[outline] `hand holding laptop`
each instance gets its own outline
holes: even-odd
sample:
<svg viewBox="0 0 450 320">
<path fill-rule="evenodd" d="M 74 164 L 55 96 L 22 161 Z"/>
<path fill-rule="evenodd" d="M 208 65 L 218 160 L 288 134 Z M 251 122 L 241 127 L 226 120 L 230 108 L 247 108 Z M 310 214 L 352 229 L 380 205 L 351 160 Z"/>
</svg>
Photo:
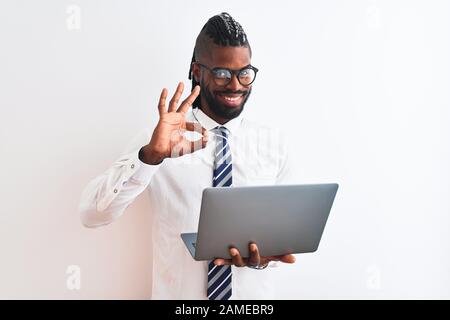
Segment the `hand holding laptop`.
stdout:
<svg viewBox="0 0 450 320">
<path fill-rule="evenodd" d="M 241 267 L 248 266 L 252 267 L 256 266 L 260 266 L 265 267 L 271 261 L 280 261 L 284 263 L 294 263 L 296 260 L 295 256 L 291 254 L 272 256 L 261 257 L 256 243 L 249 243 L 249 257 L 245 258 L 241 257 L 239 250 L 236 248 L 232 247 L 229 249 L 230 255 L 233 259 L 215 259 L 213 264 L 220 265 L 234 265 L 237 267 Z"/>
<path fill-rule="evenodd" d="M 291 254 L 315 252 L 318 248 L 338 187 L 336 183 L 326 184 L 292 185 L 226 187 L 222 188 L 207 188 L 203 190 L 198 232 L 182 233 L 181 237 L 193 258 L 198 261 L 207 260 L 213 260 L 216 265 L 231 264 L 237 266 L 250 266 L 264 267 L 269 261 L 280 261 L 286 263 L 295 263 L 295 257 Z"/>
</svg>

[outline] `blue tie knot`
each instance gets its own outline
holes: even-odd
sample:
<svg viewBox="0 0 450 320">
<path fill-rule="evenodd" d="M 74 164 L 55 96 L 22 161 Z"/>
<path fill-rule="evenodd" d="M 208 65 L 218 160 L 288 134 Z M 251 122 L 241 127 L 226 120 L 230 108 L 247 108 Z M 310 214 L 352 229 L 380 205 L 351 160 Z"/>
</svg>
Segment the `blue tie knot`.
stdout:
<svg viewBox="0 0 450 320">
<path fill-rule="evenodd" d="M 226 139 L 227 138 L 229 134 L 229 130 L 226 127 L 222 126 L 218 126 L 211 130 L 214 132 L 214 133 L 220 136 L 221 136 Z"/>
</svg>

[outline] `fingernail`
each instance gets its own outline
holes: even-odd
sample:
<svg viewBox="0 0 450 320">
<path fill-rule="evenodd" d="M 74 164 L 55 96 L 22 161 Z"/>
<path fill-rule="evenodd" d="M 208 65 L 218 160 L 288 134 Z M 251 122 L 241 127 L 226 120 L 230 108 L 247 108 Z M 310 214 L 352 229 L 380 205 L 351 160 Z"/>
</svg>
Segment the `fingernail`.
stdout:
<svg viewBox="0 0 450 320">
<path fill-rule="evenodd" d="M 222 262 L 220 261 L 215 261 L 214 264 L 218 266 L 222 265 Z"/>
<path fill-rule="evenodd" d="M 235 249 L 231 249 L 230 252 L 232 256 L 236 256 L 237 254 L 237 250 Z"/>
<path fill-rule="evenodd" d="M 256 251 L 257 249 L 255 244 L 251 244 L 251 249 L 252 251 Z"/>
</svg>

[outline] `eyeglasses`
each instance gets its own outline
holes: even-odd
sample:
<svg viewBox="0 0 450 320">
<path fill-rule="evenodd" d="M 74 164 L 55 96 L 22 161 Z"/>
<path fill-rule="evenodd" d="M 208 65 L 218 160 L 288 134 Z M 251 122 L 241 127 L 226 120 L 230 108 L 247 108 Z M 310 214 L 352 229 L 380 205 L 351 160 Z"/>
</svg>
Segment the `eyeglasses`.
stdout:
<svg viewBox="0 0 450 320">
<path fill-rule="evenodd" d="M 210 68 L 207 66 L 197 62 L 195 63 L 202 67 L 203 67 L 211 72 L 214 76 L 214 80 L 217 86 L 224 86 L 228 85 L 231 81 L 233 75 L 236 75 L 238 80 L 240 84 L 244 86 L 248 86 L 253 83 L 256 77 L 258 70 L 257 68 L 250 65 L 244 67 L 244 68 L 237 70 L 233 70 L 226 68 L 219 68 L 221 67 L 214 68 Z"/>
</svg>

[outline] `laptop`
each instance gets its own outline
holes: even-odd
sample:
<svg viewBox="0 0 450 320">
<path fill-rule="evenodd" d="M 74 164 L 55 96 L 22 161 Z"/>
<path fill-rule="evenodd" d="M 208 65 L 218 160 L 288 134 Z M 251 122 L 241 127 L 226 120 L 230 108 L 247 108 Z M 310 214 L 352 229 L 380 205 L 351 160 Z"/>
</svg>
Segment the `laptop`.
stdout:
<svg viewBox="0 0 450 320">
<path fill-rule="evenodd" d="M 190 253 L 195 260 L 211 260 L 215 258 L 230 258 L 229 251 L 230 246 L 236 247 L 244 258 L 249 256 L 248 248 L 249 242 L 256 242 L 261 256 L 266 256 L 313 252 L 317 250 L 338 188 L 338 183 L 324 184 L 257 186 L 207 188 L 203 190 L 198 229 L 198 233 L 182 233 L 181 237 Z"/>
</svg>

